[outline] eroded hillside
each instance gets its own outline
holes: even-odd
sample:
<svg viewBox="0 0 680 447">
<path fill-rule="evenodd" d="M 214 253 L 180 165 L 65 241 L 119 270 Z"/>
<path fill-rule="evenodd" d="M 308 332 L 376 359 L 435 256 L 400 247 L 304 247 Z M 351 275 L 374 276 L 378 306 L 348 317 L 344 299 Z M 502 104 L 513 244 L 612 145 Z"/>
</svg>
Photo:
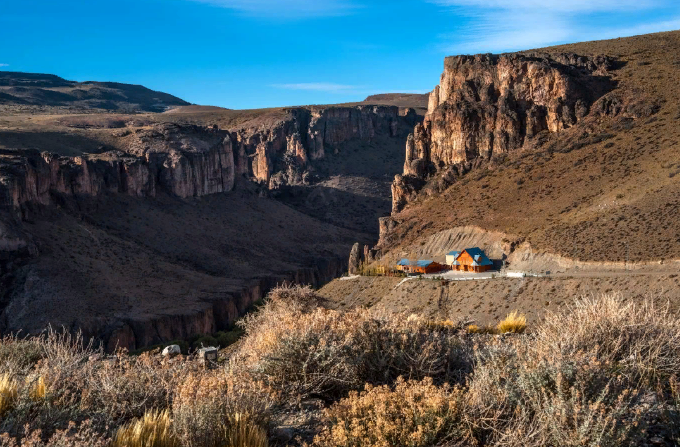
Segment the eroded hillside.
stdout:
<svg viewBox="0 0 680 447">
<path fill-rule="evenodd" d="M 671 32 L 616 40 L 568 45 L 509 55 L 447 58 L 440 85 L 433 91 L 424 125 L 417 125 L 407 144 L 405 170 L 393 183 L 393 215 L 381 222 L 381 247 L 384 255 L 397 252 L 444 230 L 469 225 L 506 234 L 508 240 L 517 241 L 537 251 L 545 251 L 581 261 L 661 261 L 680 257 L 678 158 L 680 154 L 680 91 L 675 81 L 680 75 L 680 32 Z"/>
</svg>

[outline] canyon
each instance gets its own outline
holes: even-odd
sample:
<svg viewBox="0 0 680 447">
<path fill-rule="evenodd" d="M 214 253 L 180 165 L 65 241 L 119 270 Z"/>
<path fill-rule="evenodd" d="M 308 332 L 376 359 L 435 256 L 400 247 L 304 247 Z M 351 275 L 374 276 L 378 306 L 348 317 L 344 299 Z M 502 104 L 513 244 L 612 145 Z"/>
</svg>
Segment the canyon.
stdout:
<svg viewBox="0 0 680 447">
<path fill-rule="evenodd" d="M 391 163 L 388 172 L 398 169 L 392 153 L 400 152 L 409 129 L 422 119 L 412 107 L 362 105 L 288 108 L 257 114 L 256 120 L 240 120 L 238 125 L 222 125 L 220 117 L 233 111 L 188 106 L 162 113 L 129 115 L 104 113 L 6 114 L 0 122 L 0 250 L 1 330 L 7 332 L 39 333 L 49 325 L 80 331 L 104 344 L 109 352 L 119 347 L 132 349 L 227 329 L 271 288 L 285 281 L 318 287 L 346 271 L 345 254 L 357 238 L 368 243 L 378 238 L 374 215 L 369 217 L 373 227 L 352 225 L 351 215 L 328 218 L 328 211 L 337 205 L 337 198 L 321 203 L 307 199 L 337 188 L 326 186 L 348 175 L 370 194 L 354 191 L 352 181 L 342 184 L 346 198 L 363 213 L 368 201 L 389 212 L 389 184 L 384 177 L 385 163 Z M 347 157 L 364 152 L 363 157 L 377 157 L 371 172 L 346 171 Z"/>
</svg>

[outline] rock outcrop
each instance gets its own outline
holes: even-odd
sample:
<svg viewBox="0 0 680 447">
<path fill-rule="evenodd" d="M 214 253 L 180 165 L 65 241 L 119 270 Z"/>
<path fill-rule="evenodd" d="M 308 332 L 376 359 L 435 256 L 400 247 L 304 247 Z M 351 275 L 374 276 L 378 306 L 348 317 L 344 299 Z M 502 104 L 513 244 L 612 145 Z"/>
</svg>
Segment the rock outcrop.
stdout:
<svg viewBox="0 0 680 447">
<path fill-rule="evenodd" d="M 67 196 L 97 196 L 105 192 L 115 192 L 137 197 L 154 197 L 159 189 L 183 198 L 200 196 L 233 190 L 235 176 L 235 164 L 231 138 L 228 133 L 211 128 L 165 124 L 155 126 L 149 130 L 141 129 L 127 137 L 126 152 L 115 151 L 71 157 L 61 156 L 47 152 L 27 151 L 4 153 L 0 169 L 0 205 L 17 208 L 28 202 L 47 205 L 52 203 L 52 197 L 55 193 Z"/>
<path fill-rule="evenodd" d="M 314 162 L 325 158 L 331 154 L 338 154 L 342 144 L 354 140 L 371 140 L 377 136 L 398 137 L 402 128 L 411 128 L 420 120 L 413 109 L 388 106 L 358 106 L 350 107 L 300 108 L 287 110 L 286 115 L 273 125 L 249 127 L 244 129 L 238 129 L 234 134 L 236 158 L 236 173 L 248 176 L 265 185 L 270 189 L 276 189 L 286 185 L 297 185 L 309 183 Z"/>
<path fill-rule="evenodd" d="M 359 243 L 355 243 L 352 248 L 349 258 L 349 264 L 348 273 L 351 275 L 355 275 L 359 273 L 361 265 L 362 259 L 362 247 Z"/>
<path fill-rule="evenodd" d="M 572 54 L 529 54 L 461 56 L 446 58 L 444 71 L 439 84 L 430 95 L 428 112 L 423 123 L 417 125 L 407 141 L 403 176 L 396 176 L 393 188 L 393 212 L 398 212 L 411 200 L 424 185 L 424 180 L 434 174 L 446 173 L 450 181 L 481 160 L 488 160 L 493 156 L 522 149 L 541 132 L 559 132 L 572 126 L 585 118 L 595 100 L 612 88 L 612 84 L 606 74 L 613 64 L 608 57 L 585 57 Z"/>
<path fill-rule="evenodd" d="M 354 107 L 331 107 L 315 109 L 299 108 L 287 110 L 284 117 L 275 123 L 243 129 L 233 132 L 212 127 L 164 123 L 118 133 L 117 149 L 96 154 L 68 157 L 48 152 L 28 151 L 5 151 L 0 162 L 0 205 L 18 207 L 27 202 L 50 204 L 54 193 L 70 196 L 97 196 L 106 191 L 140 197 L 153 197 L 160 190 L 179 197 L 196 197 L 233 190 L 236 175 L 257 181 L 269 189 L 309 183 L 314 162 L 326 157 L 327 152 L 337 153 L 343 143 L 354 140 L 370 140 L 379 135 L 396 138 L 400 129 L 412 128 L 418 120 L 414 110 L 385 106 L 358 106 Z"/>
</svg>

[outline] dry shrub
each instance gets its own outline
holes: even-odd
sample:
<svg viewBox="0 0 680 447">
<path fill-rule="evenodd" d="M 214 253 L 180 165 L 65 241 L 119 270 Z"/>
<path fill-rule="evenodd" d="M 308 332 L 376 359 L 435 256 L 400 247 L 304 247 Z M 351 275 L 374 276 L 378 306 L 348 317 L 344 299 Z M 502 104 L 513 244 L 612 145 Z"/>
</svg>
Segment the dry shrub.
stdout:
<svg viewBox="0 0 680 447">
<path fill-rule="evenodd" d="M 680 333 L 679 320 L 656 308 L 649 301 L 639 305 L 625 302 L 615 295 L 607 295 L 597 298 L 581 299 L 561 313 L 548 315 L 544 323 L 538 326 L 534 337 L 497 342 L 477 351 L 477 364 L 469 386 L 471 424 L 475 425 L 478 441 L 486 445 L 563 445 L 567 446 L 636 445 L 641 442 L 647 422 L 660 418 L 666 408 L 672 404 L 673 375 L 680 366 Z"/>
<path fill-rule="evenodd" d="M 68 428 L 63 430 L 59 430 L 46 440 L 44 439 L 40 430 L 26 431 L 21 441 L 11 437 L 6 433 L 0 436 L 0 446 L 5 447 L 106 447 L 110 447 L 110 439 L 101 435 L 98 431 L 93 428 L 90 422 L 86 420 L 79 425 L 74 422 L 70 422 Z"/>
<path fill-rule="evenodd" d="M 474 428 L 479 444 L 486 445 L 536 446 L 548 445 L 575 446 L 636 445 L 642 428 L 632 421 L 645 422 L 639 417 L 641 393 L 630 387 L 622 377 L 616 375 L 614 365 L 600 363 L 592 355 L 582 354 L 569 359 L 539 358 L 526 346 L 532 341 L 520 340 L 513 343 L 500 343 L 489 346 L 479 352 L 478 363 L 469 386 L 468 395 L 470 401 L 469 422 Z"/>
<path fill-rule="evenodd" d="M 180 443 L 172 431 L 170 415 L 169 410 L 159 411 L 153 411 L 146 412 L 143 417 L 123 426 L 118 429 L 110 447 L 179 447 Z"/>
<path fill-rule="evenodd" d="M 531 345 L 536 353 L 547 357 L 554 356 L 567 359 L 581 352 L 591 352 L 599 362 L 615 364 L 628 379 L 636 386 L 638 381 L 650 384 L 667 380 L 680 369 L 680 320 L 670 315 L 667 308 L 659 310 L 649 299 L 641 304 L 626 302 L 618 295 L 611 294 L 597 297 L 580 299 L 559 314 L 548 314 L 536 332 L 536 337 Z"/>
<path fill-rule="evenodd" d="M 397 380 L 393 391 L 388 385 L 374 387 L 367 385 L 363 393 L 351 392 L 348 398 L 342 400 L 326 411 L 330 424 L 325 430 L 314 439 L 314 445 L 333 447 L 363 446 L 367 447 L 398 446 L 413 447 L 439 445 L 444 442 L 462 441 L 466 436 L 462 422 L 464 411 L 463 391 L 459 388 L 438 387 L 433 384 L 432 379 L 426 379 L 422 381 L 405 381 L 401 378 Z"/>
<path fill-rule="evenodd" d="M 20 338 L 16 335 L 9 335 L 0 339 L 0 371 L 15 376 L 25 374 L 44 356 L 44 350 L 42 346 L 40 338 Z"/>
<path fill-rule="evenodd" d="M 513 311 L 503 320 L 497 325 L 497 329 L 498 333 L 517 333 L 522 334 L 526 329 L 526 315 L 521 314 L 517 311 Z"/>
<path fill-rule="evenodd" d="M 229 445 L 230 439 L 244 437 L 255 441 L 261 437 L 262 429 L 267 424 L 271 408 L 275 401 L 269 389 L 262 384 L 252 381 L 245 375 L 236 376 L 222 371 L 193 373 L 186 376 L 178 387 L 173 404 L 173 423 L 175 432 L 185 447 L 218 447 Z M 261 445 L 256 442 L 252 444 L 233 444 L 236 445 Z"/>
<path fill-rule="evenodd" d="M 87 369 L 80 385 L 82 389 L 81 408 L 97 411 L 103 413 L 108 421 L 115 423 L 141 417 L 149 410 L 156 408 L 166 408 L 170 406 L 172 390 L 179 379 L 178 374 L 184 367 L 180 359 L 171 363 L 164 362 L 162 357 L 148 353 L 137 356 L 129 356 L 124 352 L 119 352 L 115 359 L 111 360 L 94 362 L 92 366 Z"/>
<path fill-rule="evenodd" d="M 391 313 L 376 314 L 364 309 L 341 312 L 317 308 L 316 304 L 319 300 L 309 288 L 279 288 L 272 293 L 262 308 L 244 321 L 246 335 L 234 360 L 235 367 L 247 370 L 276 389 L 284 392 L 290 397 L 299 399 L 314 395 L 331 400 L 343 395 L 348 391 L 361 389 L 365 383 L 378 384 L 392 383 L 399 375 L 414 379 L 432 377 L 439 382 L 461 380 L 470 365 L 469 348 L 449 330 L 430 325 L 426 319 Z"/>
<path fill-rule="evenodd" d="M 8 374 L 2 374 L 0 377 L 0 418 L 4 417 L 6 413 L 13 409 L 18 399 L 19 389 L 19 385 L 17 381 Z"/>
<path fill-rule="evenodd" d="M 14 340 L 17 346 L 29 347 L 29 352 L 39 359 L 32 369 L 26 368 L 21 375 L 23 379 L 19 385 L 19 397 L 14 409 L 0 420 L 0 432 L 7 432 L 14 436 L 19 436 L 22 432 L 39 433 L 47 439 L 59 429 L 67 429 L 70 421 L 81 421 L 89 417 L 80 405 L 83 391 L 87 383 L 88 373 L 91 363 L 86 360 L 97 351 L 89 344 L 85 343 L 81 335 L 58 332 L 50 329 L 45 333 L 32 339 Z"/>
</svg>

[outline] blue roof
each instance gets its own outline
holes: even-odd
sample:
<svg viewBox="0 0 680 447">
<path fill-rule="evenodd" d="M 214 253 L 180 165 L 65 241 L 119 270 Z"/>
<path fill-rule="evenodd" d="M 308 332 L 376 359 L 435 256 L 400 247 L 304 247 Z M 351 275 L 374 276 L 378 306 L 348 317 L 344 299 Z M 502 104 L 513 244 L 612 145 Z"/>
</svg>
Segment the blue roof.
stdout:
<svg viewBox="0 0 680 447">
<path fill-rule="evenodd" d="M 462 252 L 458 251 L 452 251 L 448 253 L 447 256 L 454 256 L 452 257 L 457 258 L 460 254 Z"/>
<path fill-rule="evenodd" d="M 416 264 L 419 267 L 427 267 L 433 263 L 433 261 L 431 260 L 418 260 Z"/>
<path fill-rule="evenodd" d="M 397 263 L 397 265 L 404 266 L 410 265 L 410 261 L 408 259 L 404 258 Z"/>
<path fill-rule="evenodd" d="M 488 258 L 480 248 L 475 247 L 473 248 L 468 248 L 464 250 L 471 256 L 478 265 L 484 266 L 489 265 L 493 265 L 493 262 L 488 259 Z"/>
</svg>

